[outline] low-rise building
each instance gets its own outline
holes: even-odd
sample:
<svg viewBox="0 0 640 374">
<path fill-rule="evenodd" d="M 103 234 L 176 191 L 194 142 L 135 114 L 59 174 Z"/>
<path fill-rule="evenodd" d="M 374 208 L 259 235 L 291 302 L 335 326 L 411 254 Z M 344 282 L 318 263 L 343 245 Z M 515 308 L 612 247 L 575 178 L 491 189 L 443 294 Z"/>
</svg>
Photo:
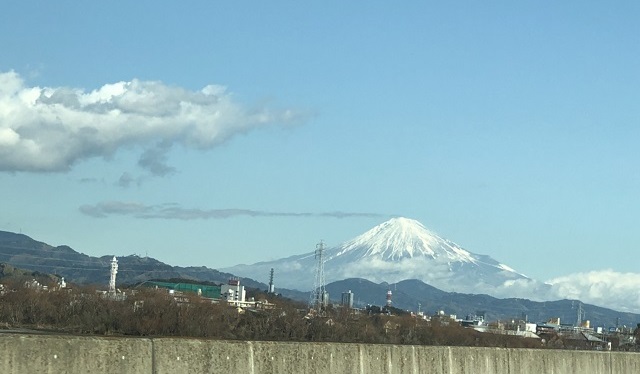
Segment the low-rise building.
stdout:
<svg viewBox="0 0 640 374">
<path fill-rule="evenodd" d="M 221 298 L 232 304 L 239 304 L 245 302 L 246 295 L 246 291 L 244 287 L 240 285 L 239 279 L 230 279 L 226 285 L 222 285 L 220 290 Z"/>
</svg>

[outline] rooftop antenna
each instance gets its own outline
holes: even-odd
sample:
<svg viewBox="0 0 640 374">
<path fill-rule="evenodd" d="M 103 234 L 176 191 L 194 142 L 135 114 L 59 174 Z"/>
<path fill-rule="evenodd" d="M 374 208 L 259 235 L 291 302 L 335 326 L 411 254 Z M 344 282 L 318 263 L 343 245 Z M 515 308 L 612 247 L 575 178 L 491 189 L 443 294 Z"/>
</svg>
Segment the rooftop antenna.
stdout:
<svg viewBox="0 0 640 374">
<path fill-rule="evenodd" d="M 118 262 L 115 256 L 114 256 L 111 262 L 110 278 L 109 287 L 109 292 L 111 293 L 115 293 L 116 291 L 116 276 L 118 268 Z"/>
<path fill-rule="evenodd" d="M 326 301 L 325 275 L 324 274 L 324 243 L 322 240 L 316 245 L 315 256 L 316 264 L 314 286 L 310 295 L 310 299 L 309 306 L 318 310 L 320 310 L 324 305 Z"/>
</svg>

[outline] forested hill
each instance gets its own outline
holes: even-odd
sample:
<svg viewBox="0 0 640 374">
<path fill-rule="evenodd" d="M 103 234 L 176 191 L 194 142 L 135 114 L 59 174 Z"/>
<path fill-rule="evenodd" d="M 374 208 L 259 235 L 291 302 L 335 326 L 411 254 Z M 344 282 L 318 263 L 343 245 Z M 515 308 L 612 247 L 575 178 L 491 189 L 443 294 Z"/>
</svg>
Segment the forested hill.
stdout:
<svg viewBox="0 0 640 374">
<path fill-rule="evenodd" d="M 89 256 L 64 245 L 55 247 L 35 240 L 26 235 L 3 231 L 0 231 L 0 263 L 7 263 L 19 268 L 62 276 L 68 281 L 80 284 L 108 285 L 110 262 L 113 258 L 113 254 L 97 257 Z M 119 268 L 117 278 L 117 284 L 131 284 L 150 279 L 182 278 L 215 282 L 226 282 L 233 274 L 225 273 L 206 267 L 182 267 L 169 265 L 150 257 L 143 257 L 135 255 L 118 257 Z M 242 278 L 242 284 L 248 287 L 263 289 L 267 288 L 266 284 L 247 278 Z M 264 273 L 265 278 L 269 275 Z"/>
<path fill-rule="evenodd" d="M 9 264 L 5 263 L 0 263 L 0 282 L 3 283 L 20 282 L 29 281 L 33 279 L 37 281 L 42 284 L 47 285 L 59 282 L 59 277 L 49 274 L 44 273 L 37 271 L 33 271 L 17 268 Z"/>
</svg>

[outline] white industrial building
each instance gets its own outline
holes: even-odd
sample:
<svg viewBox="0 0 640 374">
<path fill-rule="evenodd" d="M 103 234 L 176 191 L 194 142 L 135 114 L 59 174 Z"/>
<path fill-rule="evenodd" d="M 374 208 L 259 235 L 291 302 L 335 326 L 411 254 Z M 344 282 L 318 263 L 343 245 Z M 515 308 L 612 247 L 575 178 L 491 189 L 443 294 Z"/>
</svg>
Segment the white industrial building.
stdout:
<svg viewBox="0 0 640 374">
<path fill-rule="evenodd" d="M 240 305 L 245 303 L 246 296 L 246 292 L 244 286 L 241 286 L 239 279 L 230 279 L 226 285 L 222 285 L 220 293 L 222 299 L 227 301 L 228 303 L 233 304 Z"/>
</svg>

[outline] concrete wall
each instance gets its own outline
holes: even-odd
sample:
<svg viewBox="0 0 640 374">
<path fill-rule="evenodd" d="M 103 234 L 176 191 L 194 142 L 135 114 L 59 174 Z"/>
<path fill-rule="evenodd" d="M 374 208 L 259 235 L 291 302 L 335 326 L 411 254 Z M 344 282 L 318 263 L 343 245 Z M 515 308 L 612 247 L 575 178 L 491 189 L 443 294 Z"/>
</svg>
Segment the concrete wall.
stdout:
<svg viewBox="0 0 640 374">
<path fill-rule="evenodd" d="M 483 348 L 378 345 L 325 343 L 243 342 L 169 338 L 112 338 L 34 335 L 0 334 L 0 373 L 92 373 L 144 373 L 153 374 L 176 373 L 332 373 L 364 373 L 503 374 L 537 374 L 542 373 L 565 374 L 573 373 L 610 374 L 640 373 L 640 353 Z"/>
<path fill-rule="evenodd" d="M 107 373 L 151 373 L 152 361 L 151 341 L 146 339 L 124 338 L 103 338 L 39 335 L 10 335 L 0 334 L 0 373 Z"/>
</svg>

